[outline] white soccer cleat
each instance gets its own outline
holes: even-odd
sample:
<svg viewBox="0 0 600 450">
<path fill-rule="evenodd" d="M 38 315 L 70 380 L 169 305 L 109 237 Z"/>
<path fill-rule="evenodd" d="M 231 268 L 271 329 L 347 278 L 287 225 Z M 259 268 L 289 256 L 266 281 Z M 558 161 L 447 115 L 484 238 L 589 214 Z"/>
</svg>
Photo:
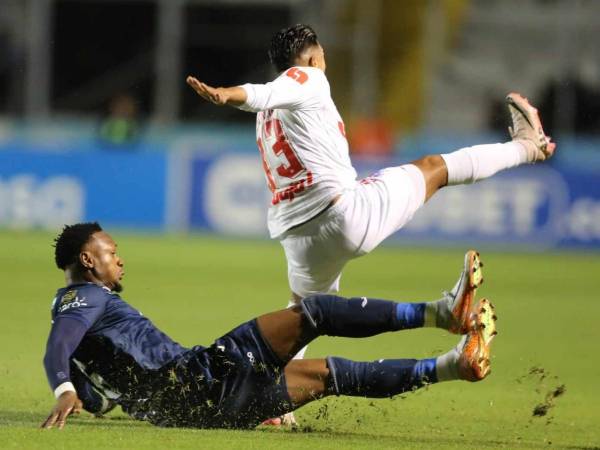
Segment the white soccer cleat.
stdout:
<svg viewBox="0 0 600 450">
<path fill-rule="evenodd" d="M 507 95 L 506 99 L 509 110 L 511 114 L 512 126 L 508 128 L 510 135 L 514 141 L 518 141 L 524 145 L 527 150 L 528 162 L 533 163 L 539 161 L 543 161 L 552 157 L 557 145 L 551 141 L 550 137 L 545 135 L 538 113 L 537 109 L 530 104 L 527 99 L 516 93 L 512 92 Z"/>
<path fill-rule="evenodd" d="M 491 372 L 490 367 L 490 343 L 497 334 L 496 327 L 496 317 L 493 305 L 487 299 L 483 299 L 475 307 L 473 313 L 474 328 L 470 330 L 468 334 L 464 336 L 456 349 L 459 353 L 458 364 L 458 378 L 472 382 L 482 380 Z"/>
<path fill-rule="evenodd" d="M 298 424 L 292 411 L 281 416 L 265 420 L 262 425 L 279 427 L 280 426 L 297 426 Z"/>
<path fill-rule="evenodd" d="M 482 263 L 478 252 L 474 250 L 470 250 L 465 254 L 463 270 L 457 282 L 451 291 L 445 293 L 446 302 L 441 303 L 439 307 L 444 307 L 444 311 L 438 311 L 438 320 L 442 322 L 438 324 L 452 333 L 457 334 L 465 334 L 473 327 L 472 320 L 471 309 L 475 296 L 477 288 L 483 283 Z"/>
<path fill-rule="evenodd" d="M 285 414 L 281 417 L 282 425 L 289 426 L 297 426 L 298 424 L 296 420 L 293 412 L 290 412 Z"/>
</svg>

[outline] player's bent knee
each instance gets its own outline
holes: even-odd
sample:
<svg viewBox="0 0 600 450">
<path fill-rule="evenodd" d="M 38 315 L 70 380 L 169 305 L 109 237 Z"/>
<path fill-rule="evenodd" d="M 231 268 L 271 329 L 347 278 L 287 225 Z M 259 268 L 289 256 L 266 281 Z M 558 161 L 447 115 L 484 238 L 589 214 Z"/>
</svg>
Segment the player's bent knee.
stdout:
<svg viewBox="0 0 600 450">
<path fill-rule="evenodd" d="M 423 175 L 425 183 L 426 191 L 425 198 L 428 199 L 439 189 L 447 185 L 448 181 L 448 173 L 445 161 L 440 155 L 429 155 L 410 163 L 419 169 Z"/>
<path fill-rule="evenodd" d="M 302 299 L 300 304 L 304 314 L 311 326 L 321 334 L 330 334 L 331 330 L 331 324 L 330 322 L 331 312 L 336 303 L 345 300 L 344 298 L 338 296 L 327 294 L 316 294 Z"/>
</svg>

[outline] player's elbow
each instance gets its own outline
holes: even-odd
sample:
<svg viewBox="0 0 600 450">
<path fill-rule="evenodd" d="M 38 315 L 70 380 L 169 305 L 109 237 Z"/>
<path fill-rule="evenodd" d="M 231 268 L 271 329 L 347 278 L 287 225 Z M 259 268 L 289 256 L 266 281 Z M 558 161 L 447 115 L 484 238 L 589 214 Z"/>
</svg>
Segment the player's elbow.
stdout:
<svg viewBox="0 0 600 450">
<path fill-rule="evenodd" d="M 47 369 L 61 363 L 67 361 L 71 354 L 70 346 L 67 338 L 62 336 L 56 336 L 48 342 L 43 360 L 43 364 Z"/>
<path fill-rule="evenodd" d="M 54 371 L 54 361 L 50 354 L 46 353 L 43 358 L 42 363 L 46 373 L 51 384 L 51 375 Z"/>
<path fill-rule="evenodd" d="M 53 367 L 55 360 L 55 359 L 51 353 L 47 351 L 44 356 L 42 362 L 44 367 L 47 371 Z"/>
</svg>

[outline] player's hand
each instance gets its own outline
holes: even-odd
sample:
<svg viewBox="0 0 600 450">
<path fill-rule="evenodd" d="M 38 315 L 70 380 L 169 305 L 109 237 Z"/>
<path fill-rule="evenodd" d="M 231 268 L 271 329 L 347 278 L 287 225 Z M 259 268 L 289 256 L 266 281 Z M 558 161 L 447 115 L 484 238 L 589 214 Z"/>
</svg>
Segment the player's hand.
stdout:
<svg viewBox="0 0 600 450">
<path fill-rule="evenodd" d="M 59 397 L 51 413 L 41 426 L 42 428 L 47 429 L 52 428 L 55 424 L 60 430 L 64 427 L 67 417 L 72 414 L 79 414 L 82 409 L 82 403 L 75 392 L 71 391 L 66 391 Z"/>
<path fill-rule="evenodd" d="M 217 105 L 226 105 L 229 98 L 228 90 L 224 88 L 215 88 L 208 85 L 191 76 L 187 76 L 186 82 L 196 91 L 196 93 L 206 100 L 211 102 Z"/>
</svg>

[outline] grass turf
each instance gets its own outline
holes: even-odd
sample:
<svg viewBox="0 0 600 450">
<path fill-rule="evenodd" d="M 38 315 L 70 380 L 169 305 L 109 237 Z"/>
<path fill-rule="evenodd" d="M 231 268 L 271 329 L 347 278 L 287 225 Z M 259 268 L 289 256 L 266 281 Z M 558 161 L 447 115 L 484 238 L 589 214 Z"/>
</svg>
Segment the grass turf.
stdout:
<svg viewBox="0 0 600 450">
<path fill-rule="evenodd" d="M 42 232 L 26 233 L 0 231 L 0 278 L 2 285 L 0 384 L 0 443 L 1 448 L 88 449 L 144 448 L 149 449 L 214 447 L 241 448 L 494 448 L 600 448 L 600 366 L 598 362 L 600 262 L 598 254 L 568 253 L 519 254 L 483 251 L 485 282 L 478 295 L 489 297 L 497 307 L 499 335 L 493 346 L 492 375 L 482 383 L 451 382 L 390 399 L 332 398 L 306 406 L 296 413 L 302 427 L 296 430 L 259 429 L 254 431 L 159 429 L 114 412 L 104 419 L 95 419 L 86 414 L 70 419 L 64 431 L 42 431 L 37 428 L 54 404 L 41 364 L 49 325 L 49 308 L 55 289 L 63 284 L 62 274 L 53 266 L 51 235 Z M 284 256 L 277 243 L 204 237 L 148 236 L 114 233 L 126 265 L 124 298 L 153 320 L 158 326 L 184 345 L 206 344 L 238 324 L 254 316 L 286 305 L 288 297 Z M 344 274 L 342 294 L 412 301 L 438 298 L 441 290 L 451 288 L 462 264 L 462 249 L 419 249 L 386 247 L 349 264 Z M 362 360 L 398 357 L 431 357 L 455 345 L 457 337 L 432 329 L 391 333 L 364 340 L 322 338 L 310 345 L 307 357 L 319 357 L 331 354 Z M 533 409 L 540 405 L 549 409 L 544 416 L 533 416 Z M 551 393 L 564 384 L 565 393 L 554 398 Z"/>
</svg>

